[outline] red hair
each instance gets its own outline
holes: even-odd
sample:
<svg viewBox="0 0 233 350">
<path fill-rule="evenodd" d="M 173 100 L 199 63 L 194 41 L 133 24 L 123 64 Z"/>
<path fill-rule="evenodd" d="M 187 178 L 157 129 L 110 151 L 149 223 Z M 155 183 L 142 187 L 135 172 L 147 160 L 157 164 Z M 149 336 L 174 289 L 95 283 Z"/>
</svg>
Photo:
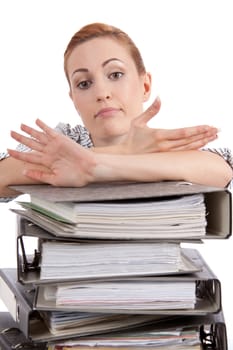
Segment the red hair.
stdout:
<svg viewBox="0 0 233 350">
<path fill-rule="evenodd" d="M 145 68 L 144 63 L 139 50 L 135 44 L 132 40 L 126 33 L 115 27 L 102 23 L 93 23 L 83 27 L 77 32 L 73 36 L 68 44 L 64 54 L 64 68 L 67 79 L 69 81 L 67 70 L 67 61 L 70 55 L 77 46 L 85 42 L 95 38 L 104 37 L 108 37 L 113 39 L 117 41 L 123 45 L 129 52 L 133 60 L 140 75 L 146 72 Z"/>
</svg>

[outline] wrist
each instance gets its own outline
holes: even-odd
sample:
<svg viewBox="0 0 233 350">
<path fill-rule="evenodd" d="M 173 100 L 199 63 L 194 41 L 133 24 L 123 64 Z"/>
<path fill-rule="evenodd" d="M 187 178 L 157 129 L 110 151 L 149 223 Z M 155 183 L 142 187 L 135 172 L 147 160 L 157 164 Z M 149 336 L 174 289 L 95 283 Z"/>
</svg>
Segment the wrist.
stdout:
<svg viewBox="0 0 233 350">
<path fill-rule="evenodd" d="M 97 155 L 96 153 L 96 164 L 92 174 L 92 178 L 93 182 L 102 182 L 119 181 L 124 180 L 124 175 L 123 173 L 124 171 L 122 167 L 121 160 L 125 156 L 119 155 L 98 153 Z"/>
</svg>

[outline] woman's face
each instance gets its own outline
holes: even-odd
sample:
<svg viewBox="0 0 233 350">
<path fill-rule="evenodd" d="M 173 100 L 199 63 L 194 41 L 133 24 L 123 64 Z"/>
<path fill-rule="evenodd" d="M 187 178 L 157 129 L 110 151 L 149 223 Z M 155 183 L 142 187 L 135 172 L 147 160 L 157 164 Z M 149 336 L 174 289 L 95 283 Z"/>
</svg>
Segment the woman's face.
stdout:
<svg viewBox="0 0 233 350">
<path fill-rule="evenodd" d="M 127 133 L 130 127 L 131 120 L 141 114 L 143 110 L 143 102 L 148 100 L 150 92 L 151 82 L 149 74 L 139 75 L 133 60 L 126 48 L 116 41 L 110 38 L 95 38 L 81 44 L 75 48 L 68 59 L 67 68 L 70 84 L 70 95 L 77 111 L 82 119 L 85 126 L 89 131 L 95 146 L 103 146 L 120 143 Z"/>
</svg>

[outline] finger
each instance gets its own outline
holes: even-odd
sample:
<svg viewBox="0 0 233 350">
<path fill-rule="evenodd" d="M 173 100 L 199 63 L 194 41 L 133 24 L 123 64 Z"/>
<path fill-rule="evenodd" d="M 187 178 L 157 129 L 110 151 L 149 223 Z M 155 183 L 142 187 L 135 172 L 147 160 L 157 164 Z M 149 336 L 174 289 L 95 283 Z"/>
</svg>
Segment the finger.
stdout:
<svg viewBox="0 0 233 350">
<path fill-rule="evenodd" d="M 204 146 L 210 142 L 216 140 L 217 136 L 218 135 L 214 135 L 212 136 L 198 137 L 198 136 L 187 139 L 179 140 L 168 141 L 167 144 L 167 148 L 169 144 L 169 146 L 171 149 L 176 150 L 185 150 L 198 149 Z"/>
<path fill-rule="evenodd" d="M 205 146 L 212 141 L 216 140 L 217 137 L 215 136 L 211 137 L 202 138 L 197 140 L 193 140 L 193 142 L 187 143 L 182 143 L 178 141 L 170 141 L 164 142 L 163 146 L 161 146 L 161 149 L 164 151 L 171 151 L 169 150 L 176 151 L 182 151 L 193 150 L 197 150 Z"/>
<path fill-rule="evenodd" d="M 188 149 L 192 150 L 197 149 L 199 149 L 205 146 L 211 142 L 216 140 L 217 139 L 217 135 L 214 135 L 216 136 L 203 138 L 202 139 L 195 141 L 188 145 Z"/>
<path fill-rule="evenodd" d="M 46 134 L 52 138 L 53 138 L 57 136 L 58 132 L 53 129 L 46 124 L 41 120 L 40 119 L 36 119 L 36 125 L 40 127 Z"/>
<path fill-rule="evenodd" d="M 43 147 L 43 145 L 39 142 L 37 140 L 30 138 L 32 137 L 27 137 L 18 133 L 14 131 L 11 131 L 10 134 L 12 138 L 22 144 L 23 144 L 36 151 L 42 151 Z"/>
<path fill-rule="evenodd" d="M 147 124 L 149 120 L 153 117 L 159 112 L 161 105 L 161 101 L 159 97 L 156 97 L 156 98 L 152 104 L 138 117 L 137 116 L 136 121 L 143 124 Z"/>
<path fill-rule="evenodd" d="M 45 145 L 48 141 L 48 137 L 46 136 L 44 132 L 39 131 L 27 125 L 22 123 L 20 129 L 29 135 L 33 138 L 39 141 Z"/>
<path fill-rule="evenodd" d="M 198 137 L 200 138 L 208 136 L 212 137 L 213 136 L 217 135 L 218 131 L 219 130 L 215 127 L 210 126 L 206 125 L 200 125 L 198 126 L 181 128 L 177 129 L 173 129 L 169 130 L 165 129 L 164 130 L 160 129 L 160 134 L 162 139 L 165 135 L 167 139 L 172 140 L 177 140 L 181 139 L 185 140 L 189 139 L 192 140 L 192 137 Z"/>
<path fill-rule="evenodd" d="M 36 164 L 42 165 L 42 161 L 41 156 L 39 153 L 33 152 L 22 152 L 11 149 L 6 150 L 8 151 L 9 155 L 16 159 L 26 162 Z"/>
<path fill-rule="evenodd" d="M 187 137 L 191 137 L 197 135 L 197 136 L 200 135 L 200 137 L 210 137 L 215 136 L 217 135 L 219 130 L 215 127 L 210 126 L 206 125 L 199 125 L 201 126 L 191 127 L 187 128 L 187 130 L 184 130 L 184 134 L 185 133 Z"/>
<path fill-rule="evenodd" d="M 183 139 L 170 141 L 176 143 L 176 146 L 183 146 L 188 147 L 186 146 L 191 145 L 197 143 L 201 143 L 204 145 L 216 139 L 217 138 L 217 134 L 215 133 L 207 132 L 205 133 L 196 135 L 185 138 Z"/>
</svg>

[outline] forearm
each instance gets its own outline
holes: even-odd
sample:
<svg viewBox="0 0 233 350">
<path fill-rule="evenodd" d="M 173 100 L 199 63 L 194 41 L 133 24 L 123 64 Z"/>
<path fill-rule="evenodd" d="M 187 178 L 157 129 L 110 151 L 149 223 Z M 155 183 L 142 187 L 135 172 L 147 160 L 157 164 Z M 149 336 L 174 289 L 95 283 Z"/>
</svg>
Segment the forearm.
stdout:
<svg viewBox="0 0 233 350">
<path fill-rule="evenodd" d="M 23 175 L 23 172 L 27 166 L 28 165 L 24 162 L 10 157 L 7 158 L 0 161 L 0 197 L 14 197 L 18 195 L 19 195 L 19 193 L 9 188 L 8 186 L 12 185 L 25 184 L 34 184 L 39 182 L 31 179 L 26 176 Z"/>
<path fill-rule="evenodd" d="M 225 160 L 218 155 L 210 152 L 200 151 L 185 151 L 181 152 L 167 152 L 139 155 L 119 155 L 97 154 L 97 161 L 93 176 L 93 181 L 150 181 L 179 180 L 219 187 L 226 187 L 232 178 L 232 170 Z"/>
</svg>

